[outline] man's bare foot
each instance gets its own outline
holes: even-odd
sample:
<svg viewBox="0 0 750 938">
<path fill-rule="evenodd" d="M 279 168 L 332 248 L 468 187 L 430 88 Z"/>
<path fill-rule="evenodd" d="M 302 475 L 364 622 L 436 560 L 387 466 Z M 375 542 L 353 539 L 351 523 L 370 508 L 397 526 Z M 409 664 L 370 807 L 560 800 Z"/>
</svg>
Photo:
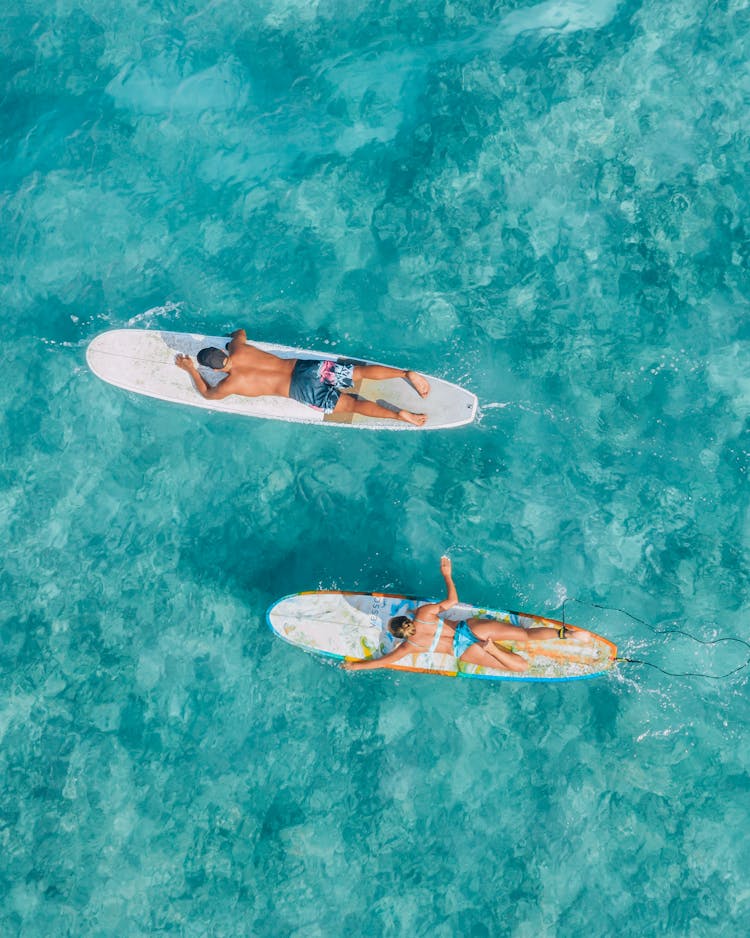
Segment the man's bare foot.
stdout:
<svg viewBox="0 0 750 938">
<path fill-rule="evenodd" d="M 429 383 L 425 377 L 418 373 L 413 371 L 406 371 L 406 379 L 411 383 L 419 395 L 423 398 L 427 397 L 430 391 L 430 387 Z"/>
<path fill-rule="evenodd" d="M 404 410 L 398 410 L 398 419 L 416 426 L 423 426 L 427 419 L 427 415 L 414 413 Z"/>
</svg>

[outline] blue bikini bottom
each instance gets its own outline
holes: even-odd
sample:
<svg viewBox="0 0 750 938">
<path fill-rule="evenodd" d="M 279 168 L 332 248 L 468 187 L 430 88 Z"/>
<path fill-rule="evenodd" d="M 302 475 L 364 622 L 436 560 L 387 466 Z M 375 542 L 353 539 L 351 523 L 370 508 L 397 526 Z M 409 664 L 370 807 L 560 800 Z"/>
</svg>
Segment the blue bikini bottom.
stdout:
<svg viewBox="0 0 750 938">
<path fill-rule="evenodd" d="M 454 657 L 459 658 L 464 654 L 467 649 L 473 645 L 482 641 L 471 630 L 465 620 L 461 620 L 455 627 L 453 639 L 453 653 Z"/>
</svg>

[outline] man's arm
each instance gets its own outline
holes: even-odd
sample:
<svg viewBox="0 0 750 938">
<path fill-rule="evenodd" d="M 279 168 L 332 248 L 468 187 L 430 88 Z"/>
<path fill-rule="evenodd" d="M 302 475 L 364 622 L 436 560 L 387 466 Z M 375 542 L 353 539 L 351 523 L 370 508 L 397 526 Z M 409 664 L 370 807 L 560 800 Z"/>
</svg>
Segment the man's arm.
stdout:
<svg viewBox="0 0 750 938">
<path fill-rule="evenodd" d="M 232 393 L 231 384 L 231 375 L 223 380 L 215 387 L 210 387 L 201 376 L 192 360 L 189 356 L 178 354 L 175 361 L 176 365 L 190 375 L 196 388 L 203 398 L 210 400 L 217 400 L 224 399 Z"/>
</svg>

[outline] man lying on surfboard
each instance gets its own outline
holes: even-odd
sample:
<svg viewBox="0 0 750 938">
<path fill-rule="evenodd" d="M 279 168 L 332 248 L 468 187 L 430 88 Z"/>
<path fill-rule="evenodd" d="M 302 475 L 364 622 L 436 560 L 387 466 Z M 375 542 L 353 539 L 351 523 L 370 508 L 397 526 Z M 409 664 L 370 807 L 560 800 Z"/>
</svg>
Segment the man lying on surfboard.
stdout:
<svg viewBox="0 0 750 938">
<path fill-rule="evenodd" d="M 290 398 L 327 413 L 353 413 L 374 418 L 399 420 L 418 426 L 425 424 L 426 415 L 405 410 L 391 410 L 376 403 L 341 392 L 352 388 L 354 383 L 362 379 L 382 380 L 400 378 L 407 380 L 422 398 L 426 397 L 430 389 L 428 380 L 414 371 L 405 371 L 382 365 L 353 365 L 333 361 L 280 358 L 248 344 L 245 329 L 239 329 L 231 334 L 231 340 L 226 351 L 215 348 L 202 349 L 197 356 L 199 364 L 228 375 L 214 388 L 206 384 L 189 355 L 176 355 L 176 365 L 190 374 L 199 393 L 207 400 L 220 400 L 232 394 L 250 397 L 275 396 Z"/>
<path fill-rule="evenodd" d="M 418 607 L 413 617 L 397 616 L 388 621 L 388 630 L 397 638 L 403 638 L 403 643 L 382 657 L 344 662 L 343 667 L 348 670 L 376 669 L 389 666 L 405 656 L 422 653 L 451 655 L 468 663 L 485 667 L 520 672 L 527 670 L 529 664 L 521 655 L 496 647 L 495 641 L 512 641 L 517 644 L 565 637 L 575 633 L 579 641 L 591 641 L 590 633 L 568 626 L 558 628 L 540 627 L 527 629 L 496 621 L 476 618 L 458 622 L 445 620 L 442 614 L 457 604 L 459 600 L 452 576 L 452 566 L 449 557 L 442 556 L 440 566 L 447 588 L 447 598 L 441 602 L 425 604 Z"/>
</svg>

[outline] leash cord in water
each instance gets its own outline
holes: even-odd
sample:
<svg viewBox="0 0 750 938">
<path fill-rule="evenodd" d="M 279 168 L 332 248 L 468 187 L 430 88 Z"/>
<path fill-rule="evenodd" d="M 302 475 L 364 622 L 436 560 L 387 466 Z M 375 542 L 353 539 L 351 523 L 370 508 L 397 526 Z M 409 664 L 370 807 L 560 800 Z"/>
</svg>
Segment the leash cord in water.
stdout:
<svg viewBox="0 0 750 938">
<path fill-rule="evenodd" d="M 677 628 L 659 629 L 642 619 L 619 607 L 612 607 L 597 603 L 579 600 L 575 598 L 566 598 L 562 605 L 562 620 L 565 625 L 565 606 L 569 601 L 607 611 L 617 611 L 644 626 L 657 635 L 680 634 L 702 645 L 715 645 L 727 642 L 733 642 L 743 645 L 750 651 L 750 642 L 735 636 L 723 637 L 712 640 L 703 640 L 682 629 Z M 720 680 L 730 677 L 747 667 L 750 662 L 750 655 L 744 663 L 729 671 L 720 675 L 709 674 L 701 672 L 670 672 L 651 662 L 627 657 L 619 657 L 615 659 L 620 662 L 636 664 L 650 667 L 668 676 L 679 677 L 699 677 L 715 680 Z"/>
</svg>

